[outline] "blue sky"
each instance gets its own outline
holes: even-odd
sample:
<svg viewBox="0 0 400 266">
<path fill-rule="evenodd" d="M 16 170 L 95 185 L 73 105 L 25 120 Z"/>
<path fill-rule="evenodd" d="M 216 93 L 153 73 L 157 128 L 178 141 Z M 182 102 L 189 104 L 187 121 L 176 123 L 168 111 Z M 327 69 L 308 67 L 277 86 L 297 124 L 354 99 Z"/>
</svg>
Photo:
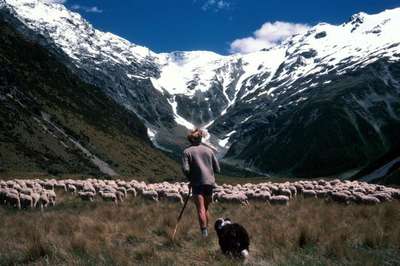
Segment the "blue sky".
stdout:
<svg viewBox="0 0 400 266">
<path fill-rule="evenodd" d="M 278 42 L 286 36 L 276 36 L 271 40 L 271 32 L 286 30 L 288 34 L 306 29 L 307 25 L 311 26 L 321 22 L 339 24 L 346 21 L 352 14 L 362 11 L 369 13 L 376 13 L 391 8 L 400 7 L 400 0 L 318 0 L 219 0 L 62 0 L 53 0 L 63 2 L 68 8 L 72 8 L 79 12 L 92 24 L 97 28 L 104 31 L 109 31 L 125 38 L 134 43 L 146 46 L 156 52 L 166 52 L 180 50 L 208 50 L 223 54 L 238 52 L 259 48 L 263 41 L 270 42 Z M 287 24 L 273 24 L 277 21 L 285 22 Z M 258 35 L 253 33 L 259 29 Z M 268 36 L 264 40 L 262 36 Z M 237 40 L 235 46 L 232 44 Z"/>
</svg>

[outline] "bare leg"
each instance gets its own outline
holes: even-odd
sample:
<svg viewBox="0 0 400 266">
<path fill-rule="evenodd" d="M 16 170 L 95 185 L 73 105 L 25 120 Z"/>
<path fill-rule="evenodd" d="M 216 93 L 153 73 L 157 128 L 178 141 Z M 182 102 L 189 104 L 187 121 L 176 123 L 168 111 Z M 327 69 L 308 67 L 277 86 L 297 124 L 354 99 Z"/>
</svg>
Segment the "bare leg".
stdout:
<svg viewBox="0 0 400 266">
<path fill-rule="evenodd" d="M 204 202 L 206 217 L 206 224 L 208 228 L 209 220 L 210 220 L 208 208 L 210 203 L 212 202 L 212 197 L 210 196 L 205 196 L 204 198 Z"/>
<path fill-rule="evenodd" d="M 198 214 L 199 224 L 201 229 L 206 228 L 207 228 L 207 213 L 205 207 L 205 200 L 203 196 L 204 195 L 197 195 L 193 197 L 195 202 Z"/>
</svg>

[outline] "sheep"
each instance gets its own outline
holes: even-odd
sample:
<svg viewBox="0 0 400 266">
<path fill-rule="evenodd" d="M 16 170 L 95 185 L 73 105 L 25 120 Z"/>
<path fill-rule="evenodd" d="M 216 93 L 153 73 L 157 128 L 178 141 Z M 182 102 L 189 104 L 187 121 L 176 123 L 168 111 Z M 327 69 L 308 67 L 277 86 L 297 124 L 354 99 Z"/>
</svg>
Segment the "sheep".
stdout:
<svg viewBox="0 0 400 266">
<path fill-rule="evenodd" d="M 184 203 L 183 200 L 183 199 L 180 193 L 176 192 L 169 192 L 165 193 L 163 198 L 164 198 L 171 202 L 178 202 L 182 204 Z"/>
<path fill-rule="evenodd" d="M 131 187 L 127 189 L 127 193 L 129 193 L 134 197 L 138 196 L 137 195 L 137 192 L 135 188 Z"/>
<path fill-rule="evenodd" d="M 8 191 L 6 194 L 5 199 L 6 203 L 12 207 L 17 207 L 15 208 L 21 209 L 21 204 L 19 194 L 11 193 L 13 192 Z"/>
<path fill-rule="evenodd" d="M 31 208 L 32 210 L 33 206 L 33 200 L 31 196 L 29 195 L 23 194 L 21 194 L 19 195 L 21 208 Z"/>
<path fill-rule="evenodd" d="M 29 195 L 32 197 L 33 203 L 33 207 L 36 208 L 38 203 L 40 199 L 40 194 L 35 192 L 33 192 Z"/>
<path fill-rule="evenodd" d="M 364 204 L 372 205 L 380 203 L 380 200 L 375 197 L 371 196 L 369 196 L 365 195 L 360 198 L 360 202 Z"/>
<path fill-rule="evenodd" d="M 100 191 L 99 193 L 103 200 L 106 201 L 111 201 L 115 203 L 116 205 L 118 204 L 118 200 L 116 195 L 115 193 Z"/>
<path fill-rule="evenodd" d="M 154 201 L 158 201 L 158 195 L 156 191 L 154 190 L 143 190 L 141 194 L 145 199 L 154 200 Z"/>
<path fill-rule="evenodd" d="M 326 181 L 321 179 L 322 180 L 318 180 L 318 184 L 322 186 L 323 186 L 327 185 L 327 182 Z"/>
<path fill-rule="evenodd" d="M 11 180 L 7 180 L 9 181 L 6 181 L 6 184 L 7 188 L 13 188 L 15 184 L 15 182 Z"/>
<path fill-rule="evenodd" d="M 330 183 L 329 181 L 330 185 L 334 186 L 342 182 L 338 179 L 333 179 L 335 180 L 331 180 Z"/>
<path fill-rule="evenodd" d="M 38 202 L 41 209 L 42 210 L 44 209 L 42 208 L 47 208 L 50 202 L 48 197 L 48 193 L 47 195 L 46 191 L 42 191 L 42 194 L 41 192 L 40 197 L 39 202 Z"/>
<path fill-rule="evenodd" d="M 157 201 L 160 198 L 182 203 L 184 197 L 188 196 L 188 190 L 187 183 L 181 182 L 170 183 L 166 182 L 149 184 L 135 180 L 128 181 L 116 180 L 99 180 L 95 179 L 77 180 L 31 179 L 33 180 L 18 180 L 0 181 L 0 204 L 8 204 L 17 207 L 20 203 L 23 208 L 33 205 L 32 207 L 41 206 L 55 205 L 56 199 L 56 194 L 53 190 L 61 188 L 74 194 L 79 191 L 84 192 L 91 192 L 85 196 L 89 200 L 94 200 L 96 193 L 100 192 L 105 196 L 108 192 L 115 195 L 110 197 L 112 201 L 123 201 L 129 193 L 135 196 L 139 193 L 145 198 Z M 279 198 L 270 196 L 286 196 L 290 199 L 294 197 L 299 193 L 305 198 L 309 197 L 318 198 L 327 198 L 333 201 L 347 203 L 354 202 L 368 204 L 374 204 L 400 198 L 400 190 L 379 185 L 375 185 L 362 182 L 335 179 L 330 181 L 321 180 L 311 181 L 302 181 L 279 183 L 266 182 L 257 184 L 230 185 L 226 184 L 216 186 L 212 197 L 213 201 L 232 202 L 236 202 L 248 204 L 248 200 L 271 201 L 275 203 Z M 43 187 L 49 189 L 43 191 Z M 285 199 L 281 203 L 286 204 Z"/>
<path fill-rule="evenodd" d="M 215 191 L 212 196 L 212 201 L 214 202 L 218 202 L 222 196 L 223 195 L 226 193 L 224 191 L 220 191 L 218 192 L 215 193 Z"/>
<path fill-rule="evenodd" d="M 328 192 L 327 190 L 319 190 L 315 191 L 316 193 L 316 197 L 319 198 L 325 198 L 327 196 Z"/>
<path fill-rule="evenodd" d="M 247 196 L 249 200 L 263 201 L 265 202 L 270 200 L 271 196 L 270 192 L 266 191 L 255 191 L 257 192 L 251 191 L 250 193 L 246 193 L 246 197 Z"/>
<path fill-rule="evenodd" d="M 377 198 L 380 202 L 384 202 L 391 201 L 392 199 L 392 198 L 389 194 L 382 192 L 378 193 L 372 194 L 370 196 Z"/>
<path fill-rule="evenodd" d="M 76 186 L 72 184 L 67 184 L 67 190 L 73 194 L 76 194 L 77 190 Z"/>
<path fill-rule="evenodd" d="M 281 195 L 277 195 L 275 196 L 271 196 L 270 200 L 268 201 L 272 204 L 283 205 L 289 205 L 289 197 L 287 196 Z"/>
<path fill-rule="evenodd" d="M 295 182 L 294 186 L 299 194 L 300 193 L 304 190 L 304 189 L 303 185 L 296 183 Z"/>
<path fill-rule="evenodd" d="M 22 188 L 20 192 L 21 193 L 28 195 L 31 195 L 33 192 L 34 191 L 30 188 Z"/>
<path fill-rule="evenodd" d="M 364 188 L 355 188 L 353 191 L 353 192 L 357 192 L 364 193 L 365 195 L 366 191 Z"/>
<path fill-rule="evenodd" d="M 54 190 L 45 190 L 45 191 L 47 194 L 49 201 L 49 203 L 53 206 L 57 205 L 56 204 L 56 192 L 55 194 Z"/>
<path fill-rule="evenodd" d="M 12 193 L 18 195 L 19 195 L 19 191 L 13 188 L 9 188 L 8 187 L 7 192 Z"/>
<path fill-rule="evenodd" d="M 316 187 L 312 184 L 306 184 L 303 186 L 303 190 L 314 190 L 315 188 Z"/>
<path fill-rule="evenodd" d="M 238 192 L 240 193 L 228 194 L 222 194 L 219 199 L 221 203 L 222 202 L 228 202 L 239 203 L 245 205 L 249 205 L 247 196 L 243 193 Z"/>
<path fill-rule="evenodd" d="M 83 189 L 82 187 L 83 192 L 93 192 L 91 193 L 96 194 L 96 191 L 93 185 L 89 182 L 85 182 L 83 185 Z"/>
<path fill-rule="evenodd" d="M 316 191 L 308 189 L 304 189 L 302 192 L 304 198 L 317 198 L 317 194 Z"/>
<path fill-rule="evenodd" d="M 119 191 L 123 193 L 124 194 L 124 198 L 128 197 L 127 196 L 127 189 L 124 187 L 117 187 L 117 191 Z"/>
<path fill-rule="evenodd" d="M 297 193 L 297 190 L 295 186 L 291 185 L 290 184 L 289 189 L 292 195 L 292 197 L 296 197 Z"/>
<path fill-rule="evenodd" d="M 273 195 L 276 195 L 279 191 L 279 190 L 278 186 L 272 185 L 270 185 L 268 186 Z"/>
<path fill-rule="evenodd" d="M 333 192 L 331 195 L 331 199 L 334 201 L 347 204 L 349 203 L 350 199 L 349 195 L 345 194 L 347 193 L 339 192 Z"/>
<path fill-rule="evenodd" d="M 13 185 L 13 188 L 19 192 L 22 192 L 20 191 L 24 188 L 19 184 L 17 183 Z"/>
<path fill-rule="evenodd" d="M 45 182 L 42 184 L 45 189 L 48 190 L 54 190 L 54 184 L 49 182 Z"/>
<path fill-rule="evenodd" d="M 25 182 L 26 187 L 29 188 L 33 188 L 35 183 L 35 182 L 27 180 Z"/>
<path fill-rule="evenodd" d="M 283 195 L 288 197 L 291 198 L 292 196 L 291 190 L 289 189 L 283 188 L 285 189 L 280 189 L 278 193 L 278 195 Z"/>
<path fill-rule="evenodd" d="M 93 202 L 94 200 L 95 194 L 93 192 L 89 191 L 81 191 L 77 193 L 82 200 L 87 201 Z"/>
<path fill-rule="evenodd" d="M 391 194 L 394 199 L 400 200 L 400 190 L 393 190 L 392 189 Z"/>
<path fill-rule="evenodd" d="M 106 185 L 99 187 L 99 191 L 114 193 L 118 192 L 117 191 L 115 188 L 109 185 Z"/>
<path fill-rule="evenodd" d="M 125 198 L 125 194 L 121 191 L 119 190 L 118 189 L 115 193 L 117 197 L 118 201 L 123 202 Z"/>
</svg>

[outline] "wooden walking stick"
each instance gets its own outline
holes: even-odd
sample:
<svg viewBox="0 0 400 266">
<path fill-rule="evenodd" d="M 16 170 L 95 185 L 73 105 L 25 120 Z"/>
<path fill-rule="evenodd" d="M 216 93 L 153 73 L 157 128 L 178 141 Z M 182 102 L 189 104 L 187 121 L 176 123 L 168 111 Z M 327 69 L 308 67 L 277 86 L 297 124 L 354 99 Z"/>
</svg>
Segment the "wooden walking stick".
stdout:
<svg viewBox="0 0 400 266">
<path fill-rule="evenodd" d="M 179 215 L 177 221 L 172 237 L 172 240 L 174 240 L 176 232 L 177 232 L 177 229 L 180 221 L 182 217 L 187 204 L 190 197 L 192 187 L 190 185 L 189 187 L 189 191 L 186 199 L 185 200 L 183 207 L 181 210 Z"/>
</svg>

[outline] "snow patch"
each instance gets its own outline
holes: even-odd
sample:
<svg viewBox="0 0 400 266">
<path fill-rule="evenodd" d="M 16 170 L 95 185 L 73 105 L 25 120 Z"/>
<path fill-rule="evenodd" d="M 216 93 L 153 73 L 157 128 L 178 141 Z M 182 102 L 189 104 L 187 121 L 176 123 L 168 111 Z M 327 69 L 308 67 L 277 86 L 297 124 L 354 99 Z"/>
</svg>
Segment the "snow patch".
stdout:
<svg viewBox="0 0 400 266">
<path fill-rule="evenodd" d="M 229 138 L 230 137 L 225 137 L 227 138 L 218 141 L 219 146 L 224 147 L 228 144 Z"/>
<path fill-rule="evenodd" d="M 193 124 L 188 121 L 178 114 L 177 109 L 177 103 L 174 96 L 172 100 L 168 99 L 168 101 L 171 106 L 173 110 L 175 121 L 178 124 L 183 126 L 188 129 L 194 129 L 195 127 Z"/>
</svg>

